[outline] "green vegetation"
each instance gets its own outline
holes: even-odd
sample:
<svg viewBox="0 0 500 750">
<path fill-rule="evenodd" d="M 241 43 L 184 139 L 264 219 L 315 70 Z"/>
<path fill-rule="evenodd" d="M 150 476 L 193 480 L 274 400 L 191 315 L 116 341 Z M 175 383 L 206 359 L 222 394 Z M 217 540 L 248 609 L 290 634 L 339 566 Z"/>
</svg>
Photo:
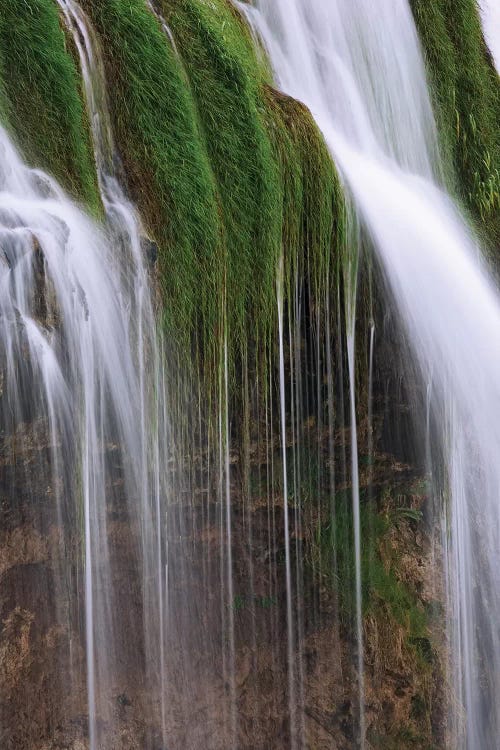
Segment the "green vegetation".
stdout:
<svg viewBox="0 0 500 750">
<path fill-rule="evenodd" d="M 292 298 L 291 281 L 296 270 L 300 279 L 307 280 L 313 299 L 323 307 L 325 296 L 336 292 L 336 283 L 344 241 L 344 199 L 337 173 L 323 139 L 309 111 L 304 105 L 267 86 L 266 95 L 268 109 L 269 131 L 272 135 L 281 170 L 281 182 L 284 187 L 283 200 L 283 244 L 285 255 L 286 285 L 289 302 Z"/>
<path fill-rule="evenodd" d="M 159 22 L 141 0 L 86 0 L 83 4 L 100 36 L 111 99 L 113 127 L 131 191 L 149 230 L 160 246 L 159 274 L 169 341 L 179 344 L 202 373 L 220 383 L 224 337 L 228 344 L 230 384 L 236 397 L 246 400 L 241 388 L 242 370 L 255 373 L 268 359 L 276 323 L 276 277 L 280 255 L 283 249 L 286 290 L 297 262 L 318 295 L 325 286 L 336 243 L 333 235 L 342 236 L 343 202 L 337 176 L 321 136 L 307 109 L 270 88 L 266 65 L 254 49 L 248 30 L 233 5 L 225 0 L 163 0 L 157 3 L 173 35 L 175 47 Z M 237 413 L 247 412 L 244 404 L 240 404 Z"/>
<path fill-rule="evenodd" d="M 343 236 L 343 199 L 335 170 L 320 134 L 307 108 L 271 89 L 267 64 L 254 48 L 247 27 L 233 5 L 226 0 L 216 0 L 208 6 L 203 0 L 163 0 L 157 3 L 172 31 L 175 47 L 143 0 L 82 0 L 81 4 L 95 29 L 103 53 L 115 139 L 131 194 L 138 206 L 147 230 L 159 245 L 159 282 L 169 343 L 183 357 L 181 369 L 189 362 L 216 385 L 220 378 L 223 340 L 227 335 L 231 383 L 235 385 L 244 366 L 252 373 L 269 361 L 276 322 L 276 281 L 279 258 L 283 251 L 285 289 L 291 299 L 290 280 L 297 271 L 315 297 L 324 296 L 333 279 L 332 260 Z M 73 41 L 69 33 L 64 34 L 55 0 L 0 0 L 1 79 L 6 87 L 0 102 L 5 118 L 28 160 L 48 171 L 96 213 L 99 201 Z"/>
<path fill-rule="evenodd" d="M 425 673 L 430 669 L 434 660 L 429 628 L 436 618 L 442 617 L 438 602 L 426 603 L 418 596 L 420 581 L 402 579 L 401 554 L 419 556 L 420 552 L 413 541 L 415 529 L 422 523 L 422 512 L 419 508 L 427 490 L 426 481 L 419 479 L 404 485 L 382 486 L 369 491 L 367 485 L 360 488 L 362 606 L 365 622 L 373 622 L 385 633 L 399 633 L 408 657 Z M 287 460 L 289 506 L 299 510 L 305 529 L 304 560 L 315 589 L 326 587 L 327 591 L 334 592 L 340 623 L 351 633 L 356 612 L 355 585 L 354 535 L 351 488 L 338 490 L 332 501 L 328 489 L 328 468 L 325 464 L 327 457 L 317 442 L 321 438 L 314 427 L 311 435 L 300 435 L 300 466 L 295 463 L 299 459 L 294 448 L 289 449 Z M 275 457 L 276 492 L 282 491 L 282 466 L 280 458 Z M 375 456 L 376 471 L 381 471 L 383 464 L 377 465 Z M 254 492 L 263 492 L 258 485 Z M 385 469 L 390 477 L 390 467 Z"/>
<path fill-rule="evenodd" d="M 234 445 L 251 444 L 251 409 L 257 425 L 263 394 L 250 398 L 252 378 L 272 389 L 266 368 L 276 363 L 276 279 L 282 255 L 286 318 L 293 320 L 296 293 L 303 306 L 296 366 L 311 378 L 310 346 L 320 339 L 320 367 L 325 367 L 324 326 L 327 304 L 336 312 L 345 233 L 344 201 L 339 180 L 323 139 L 307 108 L 273 89 L 265 62 L 256 52 L 243 21 L 229 0 L 155 0 L 171 29 L 175 46 L 143 0 L 80 0 L 100 39 L 108 85 L 113 131 L 129 189 L 149 233 L 159 246 L 158 278 L 169 351 L 169 372 L 185 376 L 175 396 L 190 408 L 197 385 L 202 432 L 224 399 L 222 376 L 225 337 L 228 343 L 231 412 L 242 426 L 232 424 Z M 80 84 L 70 37 L 61 30 L 55 0 L 0 0 L 0 111 L 32 164 L 44 167 L 96 213 L 99 201 Z M 474 0 L 411 0 L 429 69 L 451 184 L 491 243 L 500 243 L 500 97 L 498 79 L 485 50 Z M 391 541 L 394 530 L 410 528 L 421 520 L 418 509 L 388 504 L 383 511 L 363 497 L 361 519 L 363 543 L 362 568 L 364 617 L 388 639 L 401 634 L 404 653 L 421 675 L 428 675 L 434 657 L 428 631 L 432 617 L 410 585 L 399 577 L 401 565 Z M 352 630 L 354 568 L 352 507 L 347 491 L 338 492 L 331 509 L 325 488 L 328 458 L 321 456 L 321 425 L 300 437 L 305 466 L 298 467 L 300 497 L 287 498 L 304 516 L 306 557 L 314 576 L 337 594 L 342 625 Z M 251 608 L 275 608 L 275 599 L 238 594 L 231 604 L 235 612 Z M 415 722 L 428 715 L 428 702 L 424 689 L 411 704 Z M 394 735 L 394 748 L 419 742 L 410 726 Z M 188 416 L 180 429 L 186 429 L 186 446 L 195 443 Z M 249 458 L 244 459 L 242 485 L 250 486 Z M 359 315 L 362 327 L 372 314 L 367 305 Z M 324 409 L 328 396 L 319 372 Z M 279 459 L 275 460 L 275 481 L 280 483 Z M 366 371 L 366 362 L 357 371 L 362 380 Z"/>
<path fill-rule="evenodd" d="M 386 670 L 411 676 L 403 689 L 411 691 L 411 709 L 403 726 L 395 716 L 389 716 L 369 729 L 368 736 L 373 747 L 388 748 L 412 747 L 431 750 L 433 733 L 431 717 L 435 697 L 434 686 L 440 667 L 431 639 L 431 616 L 419 594 L 420 581 L 412 578 L 412 571 L 418 571 L 418 557 L 421 552 L 413 541 L 415 528 L 421 521 L 422 515 L 414 505 L 414 488 L 409 486 L 405 494 L 386 489 L 370 500 L 363 489 L 361 495 L 361 564 L 363 619 L 366 670 L 376 683 L 378 675 Z M 352 503 L 350 490 L 338 491 L 328 517 L 325 506 L 321 511 L 321 521 L 307 544 L 307 558 L 316 589 L 325 587 L 334 592 L 342 629 L 351 636 L 355 631 L 354 619 L 356 614 Z M 410 559 L 416 554 L 414 565 Z"/>
<path fill-rule="evenodd" d="M 373 504 L 362 500 L 360 508 L 361 518 L 361 535 L 365 542 L 362 546 L 361 573 L 363 585 L 362 594 L 363 608 L 365 617 L 376 615 L 380 608 L 403 630 L 406 643 L 423 662 L 430 662 L 427 621 L 428 617 L 425 608 L 418 600 L 417 594 L 398 578 L 398 559 L 389 542 L 390 535 L 395 526 L 417 522 L 421 518 L 417 510 L 402 506 L 378 512 Z M 337 494 L 334 511 L 328 521 L 319 525 L 311 545 L 311 554 L 317 557 L 316 569 L 329 579 L 338 592 L 341 619 L 347 623 L 355 611 L 354 592 L 354 556 L 352 542 L 354 533 L 350 493 L 342 491 Z"/>
<path fill-rule="evenodd" d="M 199 115 L 204 138 L 217 185 L 224 228 L 224 241 L 227 259 L 226 296 L 227 325 L 230 336 L 242 345 L 249 333 L 273 319 L 276 270 L 281 244 L 281 188 L 279 169 L 265 125 L 264 106 L 259 89 L 260 71 L 249 36 L 239 17 L 228 3 L 218 0 L 209 4 L 196 0 L 165 0 L 161 4 L 184 64 Z"/>
<path fill-rule="evenodd" d="M 428 628 L 429 622 L 443 614 L 431 611 L 440 603 L 433 602 L 426 606 L 419 598 L 415 588 L 398 578 L 399 562 L 398 545 L 391 544 L 399 537 L 404 540 L 400 547 L 411 554 L 408 532 L 414 530 L 422 521 L 422 513 L 418 506 L 428 490 L 425 481 L 419 480 L 406 485 L 374 489 L 373 495 L 365 485 L 360 488 L 360 514 L 362 546 L 361 568 L 363 609 L 365 617 L 371 617 L 380 609 L 385 611 L 402 630 L 408 647 L 425 662 L 429 663 L 432 658 Z M 329 481 L 328 456 L 324 452 L 324 445 L 317 445 L 321 438 L 314 423 L 309 435 L 307 427 L 296 440 L 300 445 L 300 456 L 293 446 L 287 451 L 287 478 L 289 507 L 298 509 L 305 524 L 305 560 L 313 579 L 337 593 L 340 620 L 348 629 L 356 612 L 354 583 L 355 579 L 354 536 L 351 487 L 337 491 L 332 501 L 328 488 Z M 281 456 L 274 456 L 275 485 L 271 490 L 280 494 L 283 490 Z M 254 481 L 253 489 L 255 497 L 265 492 L 265 486 Z M 390 467 L 384 469 L 390 477 Z M 383 465 L 376 467 L 379 472 Z"/>
<path fill-rule="evenodd" d="M 221 277 L 224 265 L 221 256 L 222 227 L 216 187 L 199 124 L 196 108 L 182 67 L 170 43 L 143 0 L 96 0 L 83 4 L 100 36 L 110 96 L 111 113 L 116 142 L 123 161 L 128 182 L 147 227 L 160 245 L 159 274 L 164 306 L 165 323 L 174 342 L 188 346 L 199 326 L 204 328 L 203 340 L 218 333 L 221 301 Z"/>
<path fill-rule="evenodd" d="M 2 118 L 30 163 L 48 170 L 76 198 L 85 203 L 94 213 L 98 213 L 100 203 L 98 195 L 92 152 L 82 104 L 80 80 L 73 59 L 66 49 L 64 33 L 60 28 L 57 5 L 50 0 L 0 0 L 0 77 L 3 82 L 0 92 Z"/>
<path fill-rule="evenodd" d="M 430 744 L 425 732 L 417 731 L 411 726 L 406 727 L 404 726 L 396 729 L 388 735 L 387 734 L 381 735 L 370 730 L 368 734 L 370 743 L 372 747 L 378 750 L 401 750 L 401 748 L 414 748 L 414 750 L 437 750 L 437 745 Z M 429 718 L 426 713 L 425 718 Z"/>
<path fill-rule="evenodd" d="M 452 186 L 468 208 L 480 229 L 496 249 L 500 244 L 500 98 L 499 79 L 483 40 L 476 0 L 413 0 L 412 7 L 424 50 L 433 91 L 436 111 L 443 147 L 449 163 L 453 166 Z"/>
<path fill-rule="evenodd" d="M 276 272 L 282 248 L 285 256 L 285 273 L 288 279 L 298 258 L 316 270 L 316 282 L 332 256 L 335 213 L 340 213 L 343 205 L 335 170 L 322 138 L 309 112 L 304 106 L 272 89 L 268 82 L 266 66 L 256 54 L 246 26 L 233 6 L 225 0 L 217 0 L 209 5 L 201 0 L 162 0 L 161 7 L 175 39 L 194 95 L 209 156 L 217 183 L 223 217 L 227 252 L 227 313 L 230 332 L 241 345 L 246 341 L 249 331 L 256 331 L 264 338 L 274 323 L 276 314 Z"/>
</svg>

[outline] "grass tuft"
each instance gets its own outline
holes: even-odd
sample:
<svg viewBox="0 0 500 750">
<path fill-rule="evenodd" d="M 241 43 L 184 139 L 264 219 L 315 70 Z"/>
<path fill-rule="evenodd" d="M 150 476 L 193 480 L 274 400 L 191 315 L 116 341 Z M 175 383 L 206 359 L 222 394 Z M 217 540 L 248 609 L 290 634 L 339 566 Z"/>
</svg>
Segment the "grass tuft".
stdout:
<svg viewBox="0 0 500 750">
<path fill-rule="evenodd" d="M 48 171 L 78 200 L 82 202 L 96 215 L 101 211 L 89 134 L 82 103 L 80 79 L 72 57 L 67 51 L 63 32 L 60 26 L 57 7 L 53 0 L 0 0 L 0 76 L 2 83 L 0 90 L 0 115 L 29 162 Z"/>
</svg>

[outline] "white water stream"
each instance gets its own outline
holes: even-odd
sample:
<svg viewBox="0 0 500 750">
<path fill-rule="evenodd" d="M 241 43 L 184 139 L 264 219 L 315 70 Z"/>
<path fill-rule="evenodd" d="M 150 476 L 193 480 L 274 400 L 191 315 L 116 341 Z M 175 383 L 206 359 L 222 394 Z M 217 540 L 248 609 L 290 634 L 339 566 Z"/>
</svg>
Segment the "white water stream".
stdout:
<svg viewBox="0 0 500 750">
<path fill-rule="evenodd" d="M 2 129 L 0 135 L 0 363 L 4 393 L 0 403 L 1 428 L 27 450 L 31 440 L 29 424 L 39 425 L 47 444 L 48 480 L 66 540 L 61 546 L 59 565 L 61 579 L 84 590 L 85 631 L 90 750 L 109 746 L 114 722 L 111 698 L 127 681 L 127 660 L 134 662 L 155 700 L 163 694 L 163 519 L 161 505 L 165 496 L 167 435 L 162 367 L 147 266 L 143 258 L 144 239 L 141 225 L 115 179 L 113 143 L 99 64 L 78 6 L 60 1 L 67 20 L 75 31 L 75 41 L 80 52 L 93 135 L 100 188 L 106 215 L 104 229 L 98 229 L 48 176 L 25 166 Z M 148 621 L 137 623 L 120 578 L 120 545 L 124 543 L 137 569 L 133 573 Z M 81 537 L 82 572 L 72 584 L 67 545 Z M 117 540 L 115 518 L 124 518 L 131 535 L 128 541 Z M 78 669 L 71 667 L 67 689 L 78 689 L 70 683 Z M 66 622 L 63 612 L 57 622 Z"/>
<path fill-rule="evenodd" d="M 168 569 L 165 523 L 169 440 L 162 369 L 164 358 L 157 336 L 140 220 L 119 184 L 99 43 L 75 0 L 58 0 L 79 53 L 106 222 L 101 230 L 76 207 L 49 177 L 24 165 L 3 129 L 0 133 L 0 415 L 2 431 L 26 451 L 35 441 L 30 431 L 36 424 L 47 438 L 49 485 L 69 539 L 82 537 L 82 585 L 84 592 L 90 750 L 111 746 L 116 698 L 132 675 L 142 675 L 137 691 L 158 704 L 162 722 L 162 746 L 168 747 L 166 690 Z M 346 272 L 346 325 L 351 397 L 353 514 L 355 535 L 359 700 L 359 746 L 365 745 L 361 547 L 354 388 L 357 243 L 358 222 L 371 239 L 425 382 L 429 384 L 429 407 L 439 428 L 437 445 L 427 430 L 429 465 L 445 457 L 448 496 L 443 511 L 452 665 L 450 680 L 467 712 L 463 721 L 458 710 L 452 718 L 451 748 L 496 749 L 500 735 L 500 419 L 500 303 L 473 237 L 440 184 L 440 165 L 435 126 L 417 37 L 407 0 L 256 0 L 257 8 L 242 6 L 269 51 L 279 87 L 309 106 L 324 134 L 350 194 L 352 206 L 351 266 Z M 303 747 L 303 665 L 297 650 L 302 624 L 295 610 L 293 560 L 297 548 L 297 508 L 289 513 L 289 484 L 298 498 L 300 479 L 289 480 L 287 461 L 297 475 L 300 460 L 287 458 L 285 363 L 286 316 L 282 272 L 278 279 L 280 406 L 271 403 L 265 426 L 268 454 L 274 411 L 280 416 L 286 571 L 287 654 L 291 748 Z M 222 632 L 230 746 L 237 746 L 237 726 L 232 518 L 228 356 L 226 343 L 219 431 L 220 544 Z M 335 494 L 333 387 L 329 326 L 327 315 L 329 464 L 331 495 Z M 122 585 L 124 549 L 131 581 L 139 580 L 139 592 Z M 188 698 L 196 675 L 186 669 L 172 693 L 188 682 Z M 72 577 L 66 570 L 68 540 L 59 552 L 61 577 Z M 299 433 L 300 399 L 291 389 L 296 429 Z M 277 535 L 274 515 L 268 517 L 270 551 Z M 124 519 L 131 537 L 120 541 L 118 518 Z M 268 484 L 273 485 L 273 457 L 267 454 Z M 294 367 L 300 379 L 299 346 L 296 342 Z M 197 603 L 183 602 L 186 621 Z M 275 594 L 270 556 L 270 602 Z M 373 363 L 374 333 L 371 329 L 370 374 Z M 179 648 L 183 668 L 190 660 Z M 129 596 L 141 599 L 128 607 Z M 207 496 L 212 487 L 208 470 Z M 203 638 L 203 651 L 212 645 Z"/>
<path fill-rule="evenodd" d="M 115 591 L 113 554 L 109 547 L 108 514 L 120 513 L 129 518 L 145 574 L 141 597 L 157 600 L 156 551 L 150 546 L 159 525 L 160 455 L 166 443 L 161 401 L 162 384 L 148 281 L 138 238 L 129 232 L 130 225 L 123 221 L 119 237 L 110 223 L 106 232 L 100 231 L 47 176 L 24 166 L 4 131 L 0 129 L 0 350 L 4 387 L 1 409 L 2 430 L 17 434 L 19 444 L 28 446 L 31 438 L 27 427 L 33 422 L 45 431 L 49 454 L 50 483 L 60 519 L 64 519 L 68 539 L 82 527 L 90 748 L 101 746 L 96 721 L 97 705 L 103 701 L 107 691 L 120 682 L 122 634 L 132 629 L 123 595 Z M 145 646 L 159 665 L 157 646 L 148 633 Z M 61 548 L 60 568 L 64 570 L 68 559 Z"/>
<path fill-rule="evenodd" d="M 480 252 L 461 216 L 438 182 L 441 172 L 435 126 L 418 38 L 407 0 L 257 0 L 256 7 L 240 5 L 264 44 L 272 62 L 278 87 L 308 105 L 324 135 L 351 196 L 354 212 L 372 240 L 389 289 L 393 295 L 423 378 L 433 382 L 432 406 L 441 430 L 434 453 L 445 456 L 449 501 L 447 520 L 452 675 L 450 679 L 465 707 L 465 730 L 455 716 L 453 747 L 496 749 L 500 733 L 500 442 L 500 303 L 497 291 L 482 264 Z M 365 744 L 364 724 L 359 545 L 359 525 L 355 525 L 358 613 L 360 717 L 360 746 Z M 359 518 L 359 498 L 354 490 L 354 518 Z M 357 469 L 354 457 L 352 483 L 357 488 Z M 351 355 L 351 384 L 355 380 Z M 359 251 L 352 245 L 351 258 Z M 353 423 L 353 447 L 357 438 Z"/>
</svg>

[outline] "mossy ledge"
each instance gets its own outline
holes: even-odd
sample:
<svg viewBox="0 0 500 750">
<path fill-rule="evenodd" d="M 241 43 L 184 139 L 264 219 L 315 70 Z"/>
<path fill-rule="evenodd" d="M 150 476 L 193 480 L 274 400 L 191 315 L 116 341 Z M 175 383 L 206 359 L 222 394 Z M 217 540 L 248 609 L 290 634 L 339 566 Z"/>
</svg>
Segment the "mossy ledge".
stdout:
<svg viewBox="0 0 500 750">
<path fill-rule="evenodd" d="M 94 215 L 99 215 L 100 201 L 89 134 L 81 94 L 81 82 L 73 57 L 69 54 L 64 35 L 60 25 L 57 5 L 51 0 L 0 0 L 0 77 L 3 82 L 0 92 L 0 109 L 3 120 L 31 164 L 44 169 L 54 175 L 73 197 L 87 206 Z"/>
<path fill-rule="evenodd" d="M 241 17 L 228 0 L 157 0 L 155 6 L 169 24 L 175 46 L 142 0 L 81 0 L 102 42 L 114 131 L 128 186 L 148 230 L 159 245 L 158 279 L 163 303 L 162 314 L 169 345 L 179 358 L 179 371 L 186 376 L 176 395 L 186 408 L 185 433 L 194 438 L 189 419 L 199 406 L 203 428 L 215 416 L 230 412 L 232 441 L 241 451 L 243 491 L 248 480 L 248 448 L 255 441 L 266 389 L 276 388 L 276 284 L 278 264 L 283 257 L 286 321 L 299 326 L 300 349 L 315 351 L 315 339 L 326 338 L 325 316 L 338 308 L 344 238 L 344 201 L 337 175 L 320 133 L 306 107 L 274 90 Z M 78 75 L 70 45 L 61 30 L 55 0 L 0 0 L 4 114 L 30 161 L 53 172 L 74 195 L 92 208 L 99 201 Z M 491 241 L 499 241 L 498 156 L 498 82 L 483 44 L 473 0 L 460 0 L 454 7 L 454 28 L 449 27 L 447 3 L 412 0 L 427 58 L 446 152 L 456 176 L 455 189 Z M 379 511 L 363 505 L 363 530 L 370 526 L 375 531 L 376 547 L 363 559 L 365 620 L 376 631 L 399 632 L 404 640 L 404 655 L 421 677 L 423 714 L 429 710 L 425 684 L 430 671 L 429 618 L 412 590 L 397 575 L 401 562 L 389 553 L 388 538 L 398 524 L 409 528 L 420 521 L 418 508 L 392 506 L 381 497 Z M 343 496 L 336 496 L 339 512 L 334 522 L 327 494 L 314 526 L 305 507 L 312 577 L 335 556 L 345 584 L 352 581 L 352 525 Z M 346 622 L 353 608 L 352 592 L 329 579 L 329 590 L 336 590 Z M 222 382 L 225 342 L 228 350 L 229 405 Z M 303 318 L 294 318 L 297 295 L 305 300 Z M 199 457 L 202 440 L 190 448 Z M 192 365 L 201 383 L 190 378 Z M 313 476 L 307 476 L 307 486 L 312 493 Z M 460 61 L 473 59 L 471 70 Z M 308 356 L 298 351 L 301 366 Z M 287 340 L 288 356 L 295 344 Z M 325 367 L 326 347 L 319 368 Z M 307 413 L 301 431 L 312 416 Z"/>
<path fill-rule="evenodd" d="M 266 75 L 266 65 L 259 59 L 244 21 L 229 1 L 217 0 L 209 5 L 199 0 L 163 0 L 155 5 L 170 28 L 175 46 L 142 0 L 85 0 L 84 7 L 101 38 L 109 86 L 114 130 L 133 198 L 137 202 L 147 226 L 160 246 L 160 282 L 165 302 L 165 321 L 170 341 L 175 340 L 185 352 L 203 352 L 203 367 L 217 383 L 222 362 L 221 341 L 228 341 L 230 382 L 235 383 L 242 360 L 256 370 L 259 358 L 267 361 L 266 346 L 276 325 L 276 274 L 282 247 L 291 264 L 311 251 L 307 266 L 317 262 L 328 263 L 335 254 L 334 225 L 342 223 L 343 203 L 336 172 L 317 128 L 305 107 L 290 105 L 284 118 L 285 98 L 273 93 Z M 296 175 L 294 196 L 288 180 L 292 170 Z M 313 279 L 322 277 L 318 269 Z"/>
<path fill-rule="evenodd" d="M 477 0 L 410 0 L 427 64 L 441 139 L 441 145 L 451 171 L 451 187 L 469 211 L 479 230 L 497 257 L 500 242 L 500 81 L 483 38 Z"/>
</svg>

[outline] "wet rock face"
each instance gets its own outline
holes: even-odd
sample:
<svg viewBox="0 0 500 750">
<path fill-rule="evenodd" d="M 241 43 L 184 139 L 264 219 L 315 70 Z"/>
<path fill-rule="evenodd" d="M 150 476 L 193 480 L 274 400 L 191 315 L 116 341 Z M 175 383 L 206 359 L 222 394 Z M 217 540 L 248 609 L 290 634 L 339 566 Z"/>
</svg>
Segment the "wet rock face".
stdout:
<svg viewBox="0 0 500 750">
<path fill-rule="evenodd" d="M 33 254 L 32 261 L 34 281 L 33 288 L 33 298 L 32 302 L 33 316 L 46 331 L 55 330 L 60 324 L 60 312 L 57 305 L 56 296 L 53 283 L 47 272 L 45 257 L 42 246 L 37 238 L 33 236 Z"/>
<path fill-rule="evenodd" d="M 86 750 L 89 746 L 87 675 L 85 644 L 85 605 L 81 529 L 78 511 L 68 500 L 74 491 L 53 471 L 47 425 L 40 421 L 30 424 L 19 424 L 14 432 L 2 435 L 0 442 L 0 745 L 7 750 Z M 155 707 L 148 709 L 153 698 L 142 695 L 144 654 L 140 636 L 144 624 L 135 554 L 137 545 L 136 530 L 121 507 L 119 492 L 110 493 L 116 505 L 109 508 L 109 532 L 114 552 L 112 563 L 117 601 L 127 626 L 120 630 L 122 637 L 115 645 L 122 653 L 119 683 L 109 687 L 108 713 L 99 718 L 104 734 L 109 723 L 107 750 L 153 750 L 154 744 L 150 737 L 157 736 Z M 121 470 L 117 467 L 108 480 L 116 488 L 122 480 Z"/>
<path fill-rule="evenodd" d="M 15 434 L 3 437 L 0 452 L 0 733 L 3 747 L 9 750 L 42 747 L 45 739 L 56 736 L 58 728 L 72 713 L 86 713 L 83 675 L 84 653 L 78 641 L 71 642 L 71 633 L 75 623 L 70 607 L 72 559 L 70 553 L 63 567 L 59 554 L 64 545 L 64 531 L 59 524 L 53 502 L 53 489 L 47 459 L 47 445 L 42 438 L 44 431 L 40 424 L 29 427 L 21 425 Z M 73 664 L 71 686 L 67 676 Z"/>
<path fill-rule="evenodd" d="M 157 243 L 148 237 L 144 235 L 141 239 L 141 249 L 147 262 L 149 266 L 154 267 L 157 261 L 159 249 Z"/>
<path fill-rule="evenodd" d="M 185 530 L 171 541 L 175 555 L 184 561 L 171 585 L 172 616 L 165 645 L 167 656 L 165 716 L 167 747 L 162 737 L 160 699 L 145 688 L 143 628 L 144 616 L 136 554 L 138 530 L 120 503 L 121 467 L 109 479 L 115 489 L 108 513 L 108 531 L 113 551 L 111 564 L 120 620 L 121 669 L 114 683 L 107 686 L 98 721 L 106 750 L 220 750 L 231 747 L 229 701 L 234 690 L 239 750 L 290 750 L 283 500 L 281 496 L 244 498 L 236 463 L 232 474 L 233 524 L 232 529 L 233 599 L 229 602 L 220 571 L 224 541 L 218 521 L 221 509 L 215 488 L 203 504 L 196 492 L 189 506 L 182 502 L 170 509 L 173 527 Z M 89 746 L 86 673 L 82 550 L 74 510 L 58 511 L 45 424 L 34 421 L 1 438 L 0 456 L 0 745 L 9 750 L 87 750 Z M 365 615 L 366 717 L 369 747 L 399 750 L 445 746 L 442 634 L 438 625 L 430 627 L 429 637 L 410 649 L 402 626 L 396 624 L 385 601 Z M 306 566 L 301 597 L 293 596 L 293 606 L 304 626 L 296 634 L 302 674 L 301 730 L 309 750 L 350 750 L 356 746 L 357 700 L 355 645 L 352 626 L 338 617 L 336 591 L 313 576 Z M 426 497 L 413 471 L 386 452 L 361 471 L 361 485 L 374 476 L 376 502 L 381 513 L 398 517 L 378 551 L 388 569 L 397 558 L 396 576 L 417 594 L 419 608 L 438 607 L 443 593 L 432 587 L 436 551 L 431 534 L 415 513 L 425 510 Z M 222 656 L 230 610 L 234 621 L 234 683 Z M 293 538 L 307 559 L 309 517 L 304 517 L 304 539 Z M 406 491 L 404 507 L 415 515 L 397 515 L 398 497 Z M 389 497 L 382 489 L 399 478 L 400 487 Z M 270 518 L 274 519 L 275 541 L 269 550 Z"/>
<path fill-rule="evenodd" d="M 233 525 L 235 659 L 234 684 L 239 748 L 246 750 L 290 749 L 287 659 L 286 601 L 283 566 L 274 567 L 276 578 L 270 587 L 269 570 L 274 568 L 266 557 L 267 514 L 257 500 L 245 513 L 235 507 Z M 442 633 L 431 631 L 418 645 L 409 641 L 405 626 L 396 623 L 387 603 L 382 601 L 365 615 L 365 682 L 368 747 L 398 749 L 444 747 L 443 705 L 444 693 L 441 657 Z M 230 747 L 228 704 L 231 687 L 216 647 L 224 637 L 220 613 L 221 590 L 216 584 L 205 600 L 202 592 L 187 581 L 178 581 L 180 599 L 197 594 L 187 622 L 181 622 L 172 637 L 171 683 L 167 687 L 167 719 L 169 747 L 195 749 L 203 746 L 211 750 Z M 317 587 L 306 575 L 302 601 L 303 633 L 297 636 L 302 673 L 302 706 L 300 718 L 306 748 L 349 750 L 356 747 L 358 722 L 355 641 L 351 627 L 336 616 L 334 592 L 325 587 L 318 597 Z M 430 606 L 442 594 L 431 586 L 434 549 L 429 535 L 415 521 L 401 518 L 385 539 L 383 553 L 389 566 L 392 554 L 402 560 L 398 573 L 411 589 L 420 591 L 417 607 Z M 211 545 L 210 557 L 213 561 L 212 581 L 217 581 L 219 533 L 215 527 L 210 534 L 206 528 L 197 536 L 198 547 Z M 276 542 L 278 560 L 283 546 L 283 515 L 278 496 L 273 510 L 278 532 Z M 417 510 L 426 500 L 417 483 L 415 493 L 405 501 Z M 191 656 L 176 662 L 174 645 Z M 262 594 L 274 587 L 276 594 L 269 598 Z M 252 528 L 251 545 L 248 536 L 249 524 Z M 393 510 L 387 498 L 387 514 Z"/>
</svg>

